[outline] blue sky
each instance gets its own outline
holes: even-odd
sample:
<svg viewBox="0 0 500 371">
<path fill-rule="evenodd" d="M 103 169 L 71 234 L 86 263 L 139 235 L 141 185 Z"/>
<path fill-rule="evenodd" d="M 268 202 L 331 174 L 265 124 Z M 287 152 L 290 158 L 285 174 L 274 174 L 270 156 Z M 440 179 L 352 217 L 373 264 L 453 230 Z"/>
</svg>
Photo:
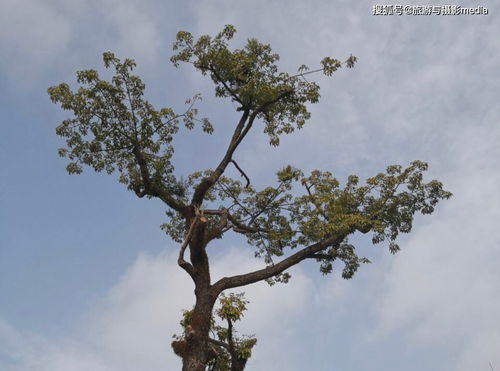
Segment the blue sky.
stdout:
<svg viewBox="0 0 500 371">
<path fill-rule="evenodd" d="M 0 0 L 0 106 L 2 129 L 0 143 L 0 369 L 10 371 L 118 371 L 179 369 L 180 361 L 170 350 L 171 335 L 179 330 L 180 310 L 193 304 L 192 285 L 175 263 L 177 246 L 158 228 L 165 220 L 163 205 L 153 200 L 138 200 L 112 177 L 86 171 L 80 176 L 68 176 L 55 150 L 62 144 L 53 131 L 66 114 L 50 103 L 45 89 L 62 81 L 74 82 L 74 71 L 101 67 L 100 54 L 111 49 L 121 58 L 132 57 L 138 62 L 137 72 L 146 81 L 148 98 L 157 105 L 182 110 L 185 99 L 201 91 L 200 113 L 213 121 L 217 132 L 211 137 L 181 131 L 174 160 L 179 174 L 214 166 L 235 117 L 231 103 L 214 99 L 210 82 L 186 66 L 176 70 L 168 61 L 176 31 L 183 29 L 198 35 L 215 33 L 228 23 L 237 26 L 236 47 L 250 36 L 271 44 L 281 56 L 281 67 L 291 72 L 303 63 L 314 66 L 326 55 L 342 59 L 353 53 L 360 61 L 353 70 L 341 70 L 332 79 L 320 78 L 322 100 L 311 108 L 313 117 L 303 130 L 282 139 L 282 146 L 273 149 L 259 129 L 252 133 L 237 154 L 238 162 L 257 184 L 264 184 L 281 166 L 290 163 L 307 171 L 316 168 L 334 172 L 341 178 L 354 172 L 364 178 L 383 170 L 386 165 L 420 159 L 430 163 L 429 178 L 439 178 L 455 195 L 428 218 L 418 218 L 411 234 L 401 239 L 402 252 L 392 257 L 384 246 L 373 246 L 359 238 L 359 249 L 374 262 L 362 268 L 353 280 L 343 281 L 337 273 L 323 278 L 312 263 L 293 269 L 290 285 L 269 287 L 263 283 L 244 289 L 252 303 L 241 325 L 242 333 L 254 333 L 259 340 L 248 370 L 412 370 L 448 371 L 489 370 L 488 361 L 500 370 L 500 256 L 499 239 L 500 129 L 499 123 L 500 61 L 498 6 L 489 0 L 476 5 L 488 6 L 489 16 L 372 16 L 372 2 L 318 1 L 313 4 L 302 1 L 122 1 Z M 243 240 L 231 239 L 210 249 L 215 277 L 249 270 L 261 266 Z M 404 5 L 441 5 L 438 1 Z"/>
</svg>

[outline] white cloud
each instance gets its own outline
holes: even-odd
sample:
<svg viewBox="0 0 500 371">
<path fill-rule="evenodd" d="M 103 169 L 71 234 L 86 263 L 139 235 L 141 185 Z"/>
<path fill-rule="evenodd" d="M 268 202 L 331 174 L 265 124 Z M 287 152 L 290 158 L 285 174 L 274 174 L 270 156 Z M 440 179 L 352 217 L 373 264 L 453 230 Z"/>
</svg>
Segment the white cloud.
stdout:
<svg viewBox="0 0 500 371">
<path fill-rule="evenodd" d="M 29 80 L 34 77 L 38 77 L 44 67 L 53 63 L 64 55 L 72 36 L 71 19 L 58 9 L 55 1 L 40 2 L 35 0 L 30 0 L 20 3 L 14 0 L 4 0 L 0 6 L 0 47 L 2 54 L 0 65 L 3 74 L 10 79 L 17 81 L 21 79 Z"/>
<path fill-rule="evenodd" d="M 29 91 L 57 71 L 61 79 L 61 71 L 72 71 L 90 66 L 103 51 L 111 50 L 129 57 L 139 58 L 143 61 L 157 61 L 161 51 L 168 49 L 168 44 L 162 40 L 173 35 L 164 35 L 165 29 L 164 22 L 174 15 L 170 11 L 166 19 L 158 13 L 158 7 L 146 2 L 138 3 L 134 1 L 106 1 L 102 2 L 73 0 L 72 1 L 49 0 L 42 2 L 31 0 L 23 1 L 5 0 L 0 3 L 0 48 L 2 52 L 0 63 L 0 70 L 15 91 Z"/>
<path fill-rule="evenodd" d="M 454 157 L 453 166 L 445 181 L 454 193 L 453 199 L 446 203 L 429 224 L 418 229 L 409 240 L 405 250 L 393 262 L 385 278 L 385 294 L 381 300 L 379 331 L 403 330 L 419 344 L 450 347 L 456 356 L 456 362 L 450 359 L 450 370 L 462 371 L 481 368 L 489 362 L 499 365 L 500 329 L 498 321 L 500 306 L 498 261 L 500 261 L 500 238 L 494 230 L 500 219 L 498 185 L 500 181 L 499 166 L 497 160 L 500 156 L 499 146 L 500 130 L 493 125 L 478 126 L 474 129 L 470 128 L 458 134 L 451 144 Z"/>
<path fill-rule="evenodd" d="M 108 295 L 81 319 L 73 336 L 55 339 L 43 339 L 36 335 L 16 330 L 4 322 L 0 322 L 0 340 L 2 351 L 0 355 L 0 366 L 9 371 L 76 371 L 80 370 L 111 371 L 162 370 L 179 368 L 180 359 L 174 355 L 170 347 L 171 336 L 180 330 L 181 309 L 191 307 L 193 300 L 193 286 L 187 276 L 175 263 L 174 254 L 163 254 L 157 257 L 141 255 L 116 286 L 110 290 Z M 305 304 L 312 295 L 311 281 L 299 270 L 295 270 L 293 285 L 272 289 L 263 283 L 245 289 L 247 298 L 251 301 L 249 312 L 238 327 L 241 333 L 257 334 L 259 341 L 253 363 L 262 367 L 274 360 L 284 360 L 283 345 L 297 345 L 292 323 L 301 315 Z M 232 249 L 214 263 L 214 276 L 252 270 L 260 266 L 251 256 Z M 280 333 L 279 337 L 270 335 Z"/>
<path fill-rule="evenodd" d="M 94 9 L 99 11 L 104 23 L 111 32 L 107 33 L 108 42 L 113 49 L 125 52 L 131 56 L 140 56 L 148 60 L 156 60 L 161 49 L 166 49 L 167 46 L 163 44 L 162 40 L 167 36 L 162 34 L 161 25 L 172 16 L 167 15 L 167 19 L 161 18 L 156 9 L 146 2 L 124 1 L 113 0 L 111 1 L 99 2 L 94 5 Z"/>
</svg>

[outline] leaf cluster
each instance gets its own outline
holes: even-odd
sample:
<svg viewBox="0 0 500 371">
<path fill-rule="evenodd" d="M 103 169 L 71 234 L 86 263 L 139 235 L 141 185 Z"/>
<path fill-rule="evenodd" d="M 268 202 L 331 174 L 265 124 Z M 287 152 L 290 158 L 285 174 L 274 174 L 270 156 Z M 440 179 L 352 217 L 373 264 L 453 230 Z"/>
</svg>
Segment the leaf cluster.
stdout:
<svg viewBox="0 0 500 371">
<path fill-rule="evenodd" d="M 170 59 L 177 67 L 181 61 L 190 63 L 204 75 L 209 75 L 215 85 L 215 96 L 230 98 L 241 106 L 237 109 L 241 111 L 257 112 L 256 118 L 262 119 L 265 125 L 264 132 L 268 134 L 272 145 L 279 145 L 279 134 L 290 133 L 302 127 L 310 116 L 306 103 L 317 103 L 320 96 L 319 85 L 314 82 L 309 82 L 303 75 L 313 72 L 323 71 L 325 75 L 330 76 L 343 64 L 339 61 L 328 57 L 321 60 L 322 68 L 316 71 L 306 72 L 309 67 L 302 65 L 295 76 L 278 70 L 279 55 L 273 52 L 270 45 L 261 43 L 254 39 L 248 39 L 246 45 L 240 49 L 230 50 L 227 45 L 236 32 L 234 26 L 228 25 L 214 37 L 207 35 L 202 36 L 195 40 L 191 33 L 184 31 L 178 32 L 174 48 L 178 52 Z M 352 56 L 345 63 L 346 67 L 352 68 L 357 59 Z"/>
<path fill-rule="evenodd" d="M 66 139 L 66 147 L 59 149 L 59 155 L 70 159 L 66 170 L 71 174 L 78 174 L 82 172 L 82 165 L 86 165 L 98 172 L 105 171 L 109 174 L 119 171 L 119 181 L 127 185 L 129 189 L 137 191 L 144 190 L 148 181 L 150 186 L 164 189 L 174 196 L 182 197 L 183 191 L 180 183 L 173 175 L 174 168 L 171 161 L 174 150 L 172 142 L 181 121 L 189 129 L 193 128 L 196 121 L 201 121 L 203 130 L 211 134 L 213 128 L 207 119 L 197 120 L 197 109 L 193 106 L 200 98 L 199 94 L 187 101 L 188 108 L 183 114 L 177 114 L 170 108 L 155 109 L 152 104 L 143 97 L 145 85 L 139 77 L 131 73 L 136 64 L 132 59 L 125 59 L 122 63 L 113 53 L 107 52 L 103 54 L 103 61 L 106 68 L 115 70 L 111 81 L 101 79 L 97 70 L 85 70 L 77 72 L 77 82 L 80 86 L 75 92 L 65 83 L 50 87 L 48 91 L 51 100 L 73 113 L 73 117 L 65 120 L 57 127 L 56 134 Z"/>
<path fill-rule="evenodd" d="M 412 228 L 414 217 L 417 212 L 424 214 L 432 213 L 439 200 L 449 198 L 451 193 L 443 189 L 442 183 L 436 180 L 425 183 L 422 177 L 428 166 L 425 162 L 413 161 L 407 168 L 397 165 L 388 166 L 386 171 L 369 178 L 361 185 L 358 176 L 350 175 L 343 186 L 330 172 L 314 170 L 307 176 L 300 170 L 288 165 L 277 172 L 277 185 L 257 190 L 252 187 L 245 187 L 237 180 L 222 176 L 210 191 L 208 198 L 216 209 L 208 217 L 214 226 L 220 224 L 226 212 L 230 217 L 221 233 L 231 230 L 245 235 L 249 244 L 255 247 L 255 255 L 263 258 L 268 266 L 272 266 L 276 257 L 286 256 L 290 249 L 309 246 L 339 235 L 341 243 L 336 243 L 309 257 L 319 261 L 321 273 L 331 273 L 335 260 L 344 262 L 343 278 L 351 278 L 361 264 L 370 261 L 357 255 L 354 246 L 348 243 L 348 237 L 356 232 L 372 234 L 372 243 L 377 244 L 387 240 L 390 251 L 394 253 L 400 249 L 396 241 L 399 233 L 409 233 Z M 269 281 L 287 281 L 289 276 L 286 272 Z M 197 173 L 193 177 L 203 176 Z"/>
<path fill-rule="evenodd" d="M 234 328 L 234 323 L 241 320 L 247 308 L 248 301 L 244 297 L 244 293 L 237 294 L 231 293 L 228 295 L 222 294 L 219 299 L 219 307 L 214 311 L 214 315 L 211 320 L 211 346 L 217 356 L 210 360 L 207 366 L 207 370 L 214 371 L 227 371 L 237 369 L 243 370 L 247 360 L 252 356 L 252 348 L 257 344 L 257 339 L 253 336 L 244 335 L 240 336 L 236 335 L 237 331 Z M 184 332 L 190 324 L 192 311 L 185 310 L 180 324 Z M 174 335 L 174 338 L 179 341 L 184 340 L 184 334 L 180 335 Z M 234 363 L 238 364 L 240 368 L 236 367 Z"/>
</svg>

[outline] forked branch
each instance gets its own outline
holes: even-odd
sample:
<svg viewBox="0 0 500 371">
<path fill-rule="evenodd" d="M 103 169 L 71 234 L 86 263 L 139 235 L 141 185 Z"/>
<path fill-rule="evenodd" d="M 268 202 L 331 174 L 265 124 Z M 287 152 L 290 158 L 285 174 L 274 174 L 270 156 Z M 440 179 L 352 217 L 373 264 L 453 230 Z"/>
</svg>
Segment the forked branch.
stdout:
<svg viewBox="0 0 500 371">
<path fill-rule="evenodd" d="M 196 188 L 192 198 L 191 204 L 195 206 L 200 206 L 202 203 L 207 191 L 216 183 L 225 170 L 227 166 L 232 159 L 234 152 L 250 130 L 257 115 L 263 112 L 271 105 L 279 101 L 289 95 L 293 93 L 293 90 L 286 90 L 276 96 L 275 98 L 263 103 L 250 113 L 250 109 L 245 109 L 235 130 L 227 150 L 223 158 L 210 177 L 203 178 Z"/>
<path fill-rule="evenodd" d="M 196 188 L 192 198 L 191 204 L 196 206 L 200 206 L 207 192 L 213 184 L 215 184 L 225 170 L 232 158 L 232 156 L 242 138 L 240 137 L 243 136 L 247 133 L 242 134 L 243 128 L 244 128 L 246 123 L 249 116 L 249 111 L 245 110 L 234 132 L 231 140 L 227 150 L 223 158 L 217 167 L 212 174 L 208 177 L 203 178 Z"/>
<path fill-rule="evenodd" d="M 175 210 L 184 215 L 185 214 L 186 206 L 180 201 L 175 199 L 163 186 L 159 186 L 152 183 L 148 165 L 143 152 L 136 145 L 133 149 L 133 153 L 139 168 L 142 180 L 143 189 L 141 191 L 140 186 L 133 187 L 133 189 L 136 194 L 139 198 L 146 196 L 158 197 L 170 207 Z"/>
</svg>

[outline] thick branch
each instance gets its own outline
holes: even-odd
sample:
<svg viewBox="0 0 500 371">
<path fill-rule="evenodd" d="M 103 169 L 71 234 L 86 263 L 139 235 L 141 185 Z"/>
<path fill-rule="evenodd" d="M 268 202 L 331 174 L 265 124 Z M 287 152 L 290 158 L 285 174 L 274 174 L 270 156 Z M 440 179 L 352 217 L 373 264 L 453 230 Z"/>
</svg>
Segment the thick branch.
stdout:
<svg viewBox="0 0 500 371">
<path fill-rule="evenodd" d="M 294 90 L 287 90 L 278 95 L 276 98 L 269 101 L 263 103 L 253 111 L 249 117 L 248 123 L 237 140 L 235 146 L 235 148 L 239 145 L 248 132 L 251 128 L 254 121 L 258 114 L 263 112 L 267 107 L 277 102 L 288 95 L 294 92 L 292 91 Z"/>
<path fill-rule="evenodd" d="M 236 358 L 237 356 L 235 353 L 234 345 L 233 332 L 233 328 L 232 321 L 228 318 L 227 317 L 228 327 L 228 340 L 229 350 L 231 354 L 232 358 Z"/>
<path fill-rule="evenodd" d="M 233 91 L 221 77 L 212 65 L 208 69 L 212 72 L 219 82 L 223 84 L 224 88 L 229 92 L 234 99 L 234 100 L 243 105 L 243 103 L 236 93 Z"/>
<path fill-rule="evenodd" d="M 140 171 L 142 180 L 144 187 L 144 194 L 149 194 L 153 191 L 152 188 L 149 170 L 144 155 L 139 149 L 136 144 L 133 149 L 133 153 L 139 166 Z"/>
<path fill-rule="evenodd" d="M 215 210 L 218 212 L 208 212 L 204 211 L 205 214 L 210 215 L 219 215 L 220 217 L 220 221 L 217 226 L 213 227 L 206 231 L 205 243 L 207 244 L 212 240 L 221 236 L 227 229 L 226 229 L 228 222 L 228 213 L 226 209 L 222 209 L 224 210 Z"/>
<path fill-rule="evenodd" d="M 231 141 L 223 158 L 211 176 L 204 178 L 196 188 L 192 199 L 191 204 L 199 207 L 202 203 L 206 193 L 214 183 L 215 184 L 225 170 L 227 166 L 232 159 L 232 156 L 234 152 L 251 128 L 255 119 L 258 114 L 263 112 L 267 107 L 277 102 L 288 95 L 293 93 L 293 90 L 286 90 L 273 99 L 262 104 L 250 113 L 249 109 L 245 109 L 243 114 L 233 134 Z"/>
<path fill-rule="evenodd" d="M 229 277 L 225 277 L 216 282 L 213 286 L 215 292 L 219 293 L 227 289 L 244 286 L 250 284 L 267 279 L 271 278 L 306 259 L 323 250 L 330 246 L 338 246 L 345 238 L 349 234 L 343 234 L 338 236 L 334 236 L 309 246 L 301 250 L 278 263 L 260 270 L 257 270 L 246 274 Z"/>
<path fill-rule="evenodd" d="M 181 202 L 172 197 L 168 191 L 163 188 L 163 186 L 158 187 L 151 182 L 150 172 L 149 171 L 146 160 L 143 153 L 136 145 L 133 149 L 133 153 L 139 166 L 140 171 L 143 185 L 145 189 L 141 190 L 139 187 L 135 187 L 134 190 L 137 196 L 141 198 L 147 195 L 160 198 L 164 202 L 170 207 L 184 215 L 186 210 L 186 206 Z"/>
<path fill-rule="evenodd" d="M 225 154 L 223 158 L 211 176 L 202 179 L 200 183 L 196 188 L 191 202 L 193 205 L 198 206 L 202 203 L 206 193 L 210 188 L 220 177 L 231 160 L 234 152 L 240 142 L 241 142 L 242 138 L 246 133 L 242 134 L 243 129 L 249 115 L 249 111 L 245 110 L 233 134 L 231 141 Z"/>
<path fill-rule="evenodd" d="M 179 251 L 178 261 L 178 265 L 184 269 L 190 276 L 194 278 L 194 270 L 193 265 L 184 260 L 184 256 L 185 250 L 187 247 L 191 239 L 194 230 L 197 223 L 198 219 L 196 216 L 192 221 L 192 222 L 189 229 L 184 241 Z"/>
</svg>

